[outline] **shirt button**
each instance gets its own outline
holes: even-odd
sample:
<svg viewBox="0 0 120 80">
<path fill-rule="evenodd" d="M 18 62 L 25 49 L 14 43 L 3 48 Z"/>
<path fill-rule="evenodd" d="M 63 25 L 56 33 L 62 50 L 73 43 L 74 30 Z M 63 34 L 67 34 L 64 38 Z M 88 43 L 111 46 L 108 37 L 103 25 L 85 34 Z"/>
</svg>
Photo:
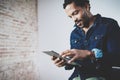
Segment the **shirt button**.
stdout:
<svg viewBox="0 0 120 80">
<path fill-rule="evenodd" d="M 84 42 L 85 47 L 86 46 L 88 45 L 88 41 L 86 39 Z"/>
<path fill-rule="evenodd" d="M 75 40 L 74 43 L 77 43 L 77 40 Z"/>
<path fill-rule="evenodd" d="M 98 39 L 96 35 L 95 40 L 97 40 Z"/>
</svg>

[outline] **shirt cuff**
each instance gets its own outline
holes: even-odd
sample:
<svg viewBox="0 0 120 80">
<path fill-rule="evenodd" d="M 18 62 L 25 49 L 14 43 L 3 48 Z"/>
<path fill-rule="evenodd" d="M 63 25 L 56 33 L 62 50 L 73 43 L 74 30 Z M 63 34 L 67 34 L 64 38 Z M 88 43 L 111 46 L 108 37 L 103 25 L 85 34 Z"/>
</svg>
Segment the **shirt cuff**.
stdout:
<svg viewBox="0 0 120 80">
<path fill-rule="evenodd" d="M 92 51 L 94 54 L 96 59 L 99 59 L 103 57 L 103 54 L 102 50 L 95 48 L 93 48 Z"/>
</svg>

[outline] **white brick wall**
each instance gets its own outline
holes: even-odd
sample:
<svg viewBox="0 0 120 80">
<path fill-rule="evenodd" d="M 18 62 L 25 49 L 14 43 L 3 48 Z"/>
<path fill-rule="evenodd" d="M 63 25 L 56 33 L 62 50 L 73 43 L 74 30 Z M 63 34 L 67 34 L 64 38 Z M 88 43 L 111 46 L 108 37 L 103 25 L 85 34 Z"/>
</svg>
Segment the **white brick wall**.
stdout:
<svg viewBox="0 0 120 80">
<path fill-rule="evenodd" d="M 37 0 L 0 0 L 0 80 L 36 80 L 38 79 L 36 75 L 40 75 L 36 73 L 36 67 L 33 60 L 37 50 L 38 39 L 37 38 L 38 31 L 37 22 Z"/>
</svg>

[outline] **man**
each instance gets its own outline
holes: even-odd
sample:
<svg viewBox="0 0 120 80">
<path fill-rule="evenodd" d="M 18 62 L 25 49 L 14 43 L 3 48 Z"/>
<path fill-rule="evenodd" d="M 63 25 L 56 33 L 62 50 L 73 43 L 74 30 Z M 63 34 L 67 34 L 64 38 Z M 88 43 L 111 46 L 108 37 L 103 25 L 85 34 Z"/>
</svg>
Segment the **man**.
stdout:
<svg viewBox="0 0 120 80">
<path fill-rule="evenodd" d="M 120 66 L 120 39 L 119 34 L 120 36 L 120 30 L 119 26 L 116 21 L 110 18 L 103 17 L 102 18 L 100 14 L 94 15 L 90 12 L 90 7 L 89 0 L 65 0 L 63 6 L 64 9 L 66 13 L 75 23 L 74 27 L 76 28 L 71 32 L 70 42 L 71 46 L 71 48 L 72 49 L 63 51 L 61 54 L 62 57 L 70 57 L 71 59 L 67 62 L 64 60 L 62 60 L 53 56 L 52 60 L 53 60 L 58 67 L 66 66 L 65 67 L 65 69 L 68 70 L 75 68 L 75 69 L 69 80 L 120 80 L 119 76 L 120 74 L 111 74 L 115 70 L 111 67 L 114 66 Z M 75 62 L 81 66 L 70 64 L 73 62 Z"/>
</svg>

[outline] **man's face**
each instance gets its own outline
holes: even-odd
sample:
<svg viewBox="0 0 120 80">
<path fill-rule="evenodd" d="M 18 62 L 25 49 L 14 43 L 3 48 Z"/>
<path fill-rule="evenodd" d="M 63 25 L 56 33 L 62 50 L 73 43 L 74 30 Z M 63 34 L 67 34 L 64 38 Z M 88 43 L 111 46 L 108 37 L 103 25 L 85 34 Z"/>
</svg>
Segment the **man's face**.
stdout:
<svg viewBox="0 0 120 80">
<path fill-rule="evenodd" d="M 65 9 L 66 14 L 71 18 L 72 18 L 72 19 L 78 27 L 84 28 L 82 27 L 88 27 L 89 25 L 89 10 L 87 10 L 87 7 L 83 7 L 77 6 L 73 3 L 69 4 L 68 4 Z"/>
</svg>

